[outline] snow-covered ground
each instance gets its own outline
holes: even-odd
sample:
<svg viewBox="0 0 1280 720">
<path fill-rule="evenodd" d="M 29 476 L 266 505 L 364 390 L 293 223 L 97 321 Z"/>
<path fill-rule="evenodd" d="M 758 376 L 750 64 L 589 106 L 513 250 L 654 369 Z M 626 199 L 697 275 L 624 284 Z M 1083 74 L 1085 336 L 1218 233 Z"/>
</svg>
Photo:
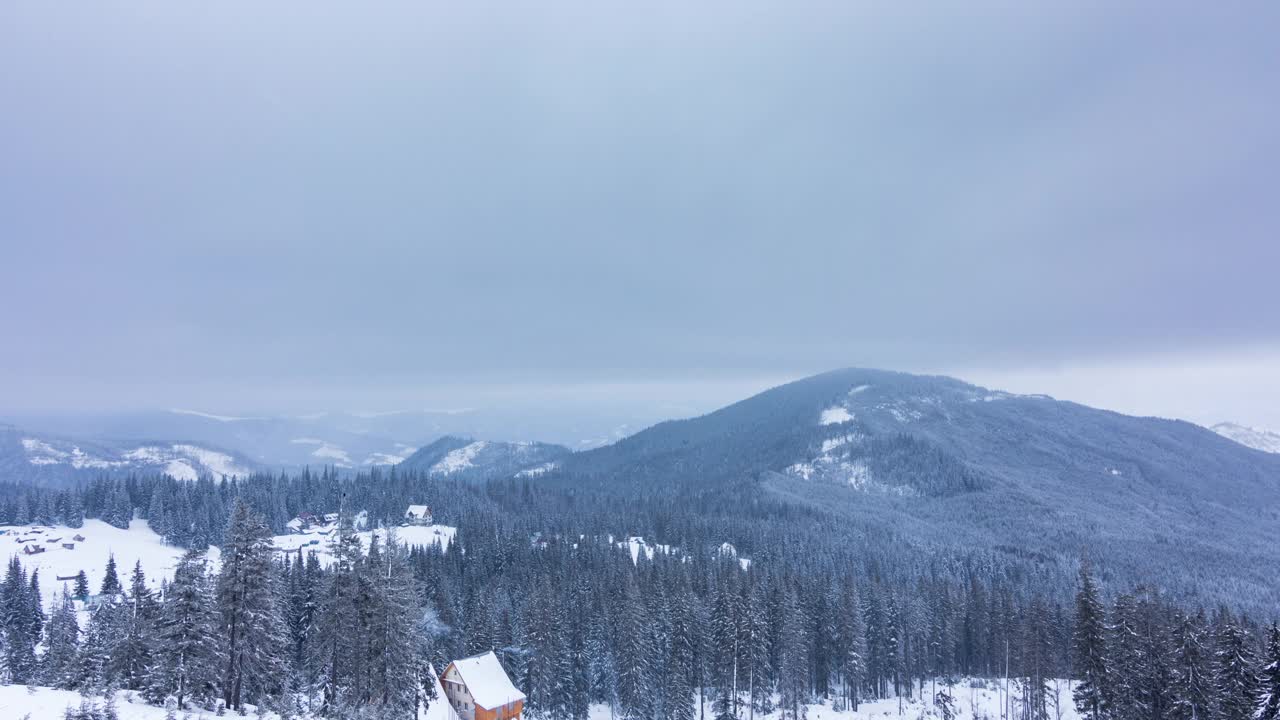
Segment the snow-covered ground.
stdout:
<svg viewBox="0 0 1280 720">
<path fill-rule="evenodd" d="M 858 711 L 834 711 L 830 702 L 806 704 L 806 720 L 874 720 L 882 718 L 903 718 L 911 720 L 927 718 L 942 718 L 941 712 L 930 703 L 903 699 L 900 712 L 898 699 L 885 699 L 860 703 Z M 995 681 L 977 681 L 989 687 L 970 687 L 967 682 L 951 686 L 952 706 L 956 720 L 998 720 L 1005 716 L 1000 712 L 1005 696 L 1000 684 Z M 1079 720 L 1079 715 L 1075 710 L 1066 680 L 1050 682 L 1049 716 L 1055 720 Z M 607 705 L 591 705 L 588 720 L 617 720 L 618 713 L 612 713 Z M 781 712 L 755 713 L 755 720 L 780 720 Z M 1007 716 L 1016 717 L 1018 694 L 1016 686 L 1013 692 L 1014 708 Z M 1055 686 L 1059 705 L 1055 708 L 1053 701 Z M 926 694 L 933 692 L 934 685 L 926 685 Z M 741 714 L 744 720 L 749 716 L 744 708 Z M 708 701 L 706 709 L 709 717 L 712 710 Z M 945 686 L 937 685 L 939 692 Z M 696 707 L 695 716 L 700 717 Z"/>
<path fill-rule="evenodd" d="M 74 692 L 34 687 L 0 685 L 0 718 L 19 720 L 29 715 L 30 720 L 60 720 L 67 706 L 78 707 L 83 697 Z M 881 718 L 940 718 L 941 714 L 932 704 L 904 700 L 899 711 L 899 702 L 895 698 L 861 703 L 857 711 L 833 711 L 830 704 L 807 704 L 806 709 L 807 720 L 873 720 Z M 1000 710 L 1005 696 L 998 682 L 986 681 L 987 688 L 972 688 L 966 682 L 951 687 L 956 720 L 997 720 L 1003 716 Z M 163 708 L 144 704 L 131 693 L 121 692 L 117 694 L 117 707 L 121 720 L 162 720 L 166 714 Z M 1050 685 L 1057 688 L 1058 706 L 1054 706 L 1051 695 L 1048 715 L 1055 720 L 1079 720 L 1079 714 L 1075 711 L 1066 681 L 1058 681 Z M 458 720 L 437 683 L 437 699 L 421 716 L 422 720 Z M 607 705 L 593 705 L 590 709 L 589 720 L 617 720 Z M 756 720 L 778 720 L 781 714 L 776 712 L 756 715 Z M 212 712 L 191 711 L 192 718 L 213 717 Z M 272 720 L 275 715 L 263 714 L 264 719 Z M 1016 688 L 1013 698 L 1016 704 L 1018 696 Z"/>
<path fill-rule="evenodd" d="M 334 537 L 332 524 L 312 529 L 304 533 L 274 536 L 273 545 L 282 552 L 291 552 L 303 547 L 304 553 L 314 550 L 321 563 L 326 565 L 333 560 L 331 545 Z M 442 550 L 446 550 L 456 533 L 456 528 L 442 525 L 417 526 L 394 527 L 398 543 L 410 546 L 424 546 L 439 545 Z M 387 531 L 384 527 L 379 529 L 362 531 L 357 534 L 366 552 L 371 544 L 373 535 L 378 535 L 380 542 L 385 544 L 387 537 Z"/>
<path fill-rule="evenodd" d="M 151 530 L 147 521 L 135 519 L 126 531 L 97 520 L 87 519 L 82 528 L 36 525 L 0 526 L 0 556 L 18 554 L 28 572 L 39 569 L 42 596 L 46 605 L 60 593 L 64 583 L 70 590 L 75 583 L 58 577 L 74 577 L 81 569 L 86 572 L 91 593 L 96 593 L 100 588 L 109 556 L 114 555 L 120 580 L 127 586 L 135 562 L 140 560 L 149 586 L 158 590 L 163 579 L 171 579 L 174 568 L 185 551 L 181 548 L 165 544 L 160 536 Z M 395 527 L 400 543 L 412 546 L 438 544 L 446 550 L 456 533 L 456 528 L 442 525 Z M 302 547 L 316 550 L 322 564 L 333 560 L 329 550 L 330 536 L 318 532 L 275 536 L 274 545 L 279 549 L 292 551 Z M 375 532 L 385 544 L 386 529 L 358 532 L 366 551 Z M 210 568 L 216 570 L 220 557 L 219 548 L 211 547 L 209 551 Z M 24 554 L 21 549 L 27 545 L 38 545 L 45 548 L 44 552 L 31 555 Z M 74 543 L 74 549 L 62 548 L 63 543 Z M 85 541 L 74 541 L 76 535 L 84 536 Z M 313 540 L 319 541 L 313 546 L 307 544 Z"/>
<path fill-rule="evenodd" d="M 75 692 L 42 687 L 31 687 L 19 685 L 0 685 L 0 719 L 9 720 L 62 720 L 67 707 L 79 707 L 83 700 L 88 699 L 101 707 L 104 698 L 100 696 L 91 696 L 87 698 Z M 162 707 L 146 704 L 136 693 L 121 691 L 116 693 L 116 706 L 120 720 L 164 720 L 167 711 Z M 432 702 L 425 712 L 419 713 L 420 720 L 459 720 L 458 716 L 449 705 L 438 680 L 436 680 L 437 700 Z M 178 715 L 179 719 L 188 716 L 193 719 L 210 718 L 216 717 L 214 712 L 190 709 Z M 265 720 L 278 720 L 278 716 L 273 713 L 265 712 L 261 715 L 249 711 L 248 716 Z M 223 717 L 239 717 L 235 712 L 227 712 Z"/>
<path fill-rule="evenodd" d="M 132 520 L 129 530 L 122 530 L 99 520 L 87 519 L 81 528 L 75 529 L 64 526 L 0 526 L 0 548 L 5 556 L 17 553 L 28 572 L 39 569 L 41 591 L 46 604 L 60 593 L 64 583 L 71 589 L 73 581 L 58 580 L 58 576 L 71 578 L 81 570 L 86 571 L 91 592 L 96 593 L 101 585 L 109 556 L 114 554 L 120 581 L 127 586 L 135 562 L 140 560 L 149 586 L 158 590 L 162 578 L 170 578 L 183 549 L 165 544 L 160 536 L 152 531 L 145 520 Z M 45 552 L 32 555 L 21 554 L 23 546 L 36 544 L 45 548 Z M 63 548 L 62 543 L 74 543 L 74 549 Z M 32 542 L 18 543 L 19 539 L 38 538 Z M 76 535 L 84 536 L 85 541 L 74 541 Z M 216 560 L 217 551 L 215 547 L 211 552 Z"/>
</svg>

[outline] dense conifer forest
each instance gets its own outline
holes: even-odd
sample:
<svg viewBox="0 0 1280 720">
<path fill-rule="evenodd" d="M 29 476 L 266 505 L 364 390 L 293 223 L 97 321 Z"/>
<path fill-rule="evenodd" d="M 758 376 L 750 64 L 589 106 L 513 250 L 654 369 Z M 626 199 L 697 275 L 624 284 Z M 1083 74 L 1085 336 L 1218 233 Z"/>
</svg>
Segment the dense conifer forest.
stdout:
<svg viewBox="0 0 1280 720">
<path fill-rule="evenodd" d="M 70 491 L 8 485 L 0 509 L 0 523 L 81 523 L 88 516 L 125 528 L 136 516 L 187 552 L 161 593 L 147 589 L 144 567 L 109 568 L 101 588 L 78 582 L 59 597 L 45 598 L 17 557 L 9 561 L 2 592 L 5 681 L 86 690 L 123 687 L 182 708 L 258 704 L 281 711 L 335 717 L 411 717 L 421 702 L 434 702 L 431 674 L 455 659 L 493 649 L 524 693 L 532 717 L 584 719 L 591 703 L 605 703 L 624 719 L 676 720 L 741 718 L 775 710 L 797 719 L 814 698 L 848 709 L 867 699 L 902 696 L 947 703 L 961 678 L 1009 682 L 1009 716 L 1034 720 L 1054 717 L 1052 684 L 1069 682 L 1081 713 L 1091 718 L 1276 718 L 1280 639 L 1269 617 L 1250 617 L 1231 607 L 1203 608 L 1171 600 L 1152 587 L 1107 581 L 1104 561 L 1067 577 L 1030 559 L 976 551 L 921 555 L 892 537 L 862 544 L 830 527 L 816 511 L 739 495 L 607 496 L 504 480 L 479 487 L 397 472 L 348 476 L 324 472 L 222 483 L 182 483 L 163 476 L 100 480 Z M 371 522 L 395 526 L 411 501 L 433 505 L 439 521 L 459 528 L 447 550 L 376 542 L 364 553 L 350 518 L 364 510 Z M 314 554 L 276 552 L 270 538 L 300 512 L 341 512 L 331 564 L 323 567 Z M 670 549 L 636 556 L 620 540 L 638 534 Z M 88 627 L 78 627 L 72 600 L 94 599 Z M 219 568 L 205 561 L 209 544 L 221 547 Z"/>
</svg>

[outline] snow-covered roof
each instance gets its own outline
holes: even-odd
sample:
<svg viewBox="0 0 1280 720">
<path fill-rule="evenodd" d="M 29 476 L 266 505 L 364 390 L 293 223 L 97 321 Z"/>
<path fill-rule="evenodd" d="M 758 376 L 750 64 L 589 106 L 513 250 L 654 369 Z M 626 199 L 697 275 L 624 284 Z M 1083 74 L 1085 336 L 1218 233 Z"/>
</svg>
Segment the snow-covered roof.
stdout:
<svg viewBox="0 0 1280 720">
<path fill-rule="evenodd" d="M 504 705 L 525 699 L 526 696 L 513 685 L 494 653 L 490 651 L 481 655 L 454 661 L 453 665 L 459 674 L 476 704 L 488 710 L 493 710 Z"/>
<path fill-rule="evenodd" d="M 416 517 L 420 518 L 430 514 L 430 506 L 426 505 L 409 505 L 405 517 Z"/>
</svg>

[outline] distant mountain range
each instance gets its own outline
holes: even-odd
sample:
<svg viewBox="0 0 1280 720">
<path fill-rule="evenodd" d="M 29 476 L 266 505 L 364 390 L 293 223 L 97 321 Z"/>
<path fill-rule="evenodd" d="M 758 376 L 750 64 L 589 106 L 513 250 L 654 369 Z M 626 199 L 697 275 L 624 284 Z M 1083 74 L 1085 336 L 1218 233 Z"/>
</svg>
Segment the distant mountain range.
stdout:
<svg viewBox="0 0 1280 720">
<path fill-rule="evenodd" d="M 129 474 L 167 474 L 186 481 L 208 476 L 217 480 L 233 477 L 245 477 L 262 467 L 237 452 L 191 441 L 90 441 L 29 432 L 10 426 L 0 426 L 0 480 L 28 480 L 51 485 L 60 485 L 80 479 L 89 479 L 104 475 Z"/>
<path fill-rule="evenodd" d="M 1254 428 L 1228 422 L 1223 422 L 1210 427 L 1213 431 L 1242 445 L 1268 453 L 1280 453 L 1280 434 L 1269 430 Z"/>
<path fill-rule="evenodd" d="M 194 446 L 234 458 L 233 467 L 247 471 L 276 471 L 325 466 L 354 470 L 399 464 L 422 447 L 447 436 L 464 436 L 492 444 L 477 461 L 482 467 L 490 457 L 499 466 L 500 449 L 508 444 L 542 447 L 539 443 L 511 443 L 512 439 L 529 438 L 558 442 L 562 451 L 595 447 L 611 442 L 654 420 L 642 414 L 596 409 L 573 415 L 574 409 L 515 406 L 492 409 L 457 409 L 367 413 L 336 412 L 296 416 L 238 416 L 183 409 L 102 415 L 12 418 L 0 443 L 0 479 L 30 479 L 54 484 L 94 473 L 153 472 L 170 466 L 179 477 L 208 472 L 220 477 L 217 462 L 204 463 L 176 448 Z M 478 468 L 469 468 L 467 475 L 475 475 Z"/>
</svg>

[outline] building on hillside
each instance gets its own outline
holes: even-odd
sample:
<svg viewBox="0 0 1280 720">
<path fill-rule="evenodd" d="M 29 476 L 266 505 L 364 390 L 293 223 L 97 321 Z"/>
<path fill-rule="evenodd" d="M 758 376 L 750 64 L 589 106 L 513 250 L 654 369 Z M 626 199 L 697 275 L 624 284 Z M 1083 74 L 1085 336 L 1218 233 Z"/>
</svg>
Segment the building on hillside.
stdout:
<svg viewBox="0 0 1280 720">
<path fill-rule="evenodd" d="M 45 552 L 45 548 L 40 545 L 24 545 L 23 550 L 24 554 L 32 555 Z"/>
<path fill-rule="evenodd" d="M 431 507 L 427 505 L 409 505 L 404 517 L 409 524 L 416 525 L 431 525 L 433 522 L 433 515 Z"/>
<path fill-rule="evenodd" d="M 83 535 L 77 534 L 73 537 L 73 541 L 79 542 L 83 542 L 85 541 L 85 537 Z"/>
<path fill-rule="evenodd" d="M 492 651 L 483 654 L 455 661 L 449 664 L 440 679 L 447 699 L 461 720 L 521 720 L 525 695 L 516 688 Z"/>
<path fill-rule="evenodd" d="M 73 543 L 67 542 L 69 543 L 62 543 L 62 546 L 64 549 L 73 550 L 75 549 L 75 544 Z"/>
</svg>

